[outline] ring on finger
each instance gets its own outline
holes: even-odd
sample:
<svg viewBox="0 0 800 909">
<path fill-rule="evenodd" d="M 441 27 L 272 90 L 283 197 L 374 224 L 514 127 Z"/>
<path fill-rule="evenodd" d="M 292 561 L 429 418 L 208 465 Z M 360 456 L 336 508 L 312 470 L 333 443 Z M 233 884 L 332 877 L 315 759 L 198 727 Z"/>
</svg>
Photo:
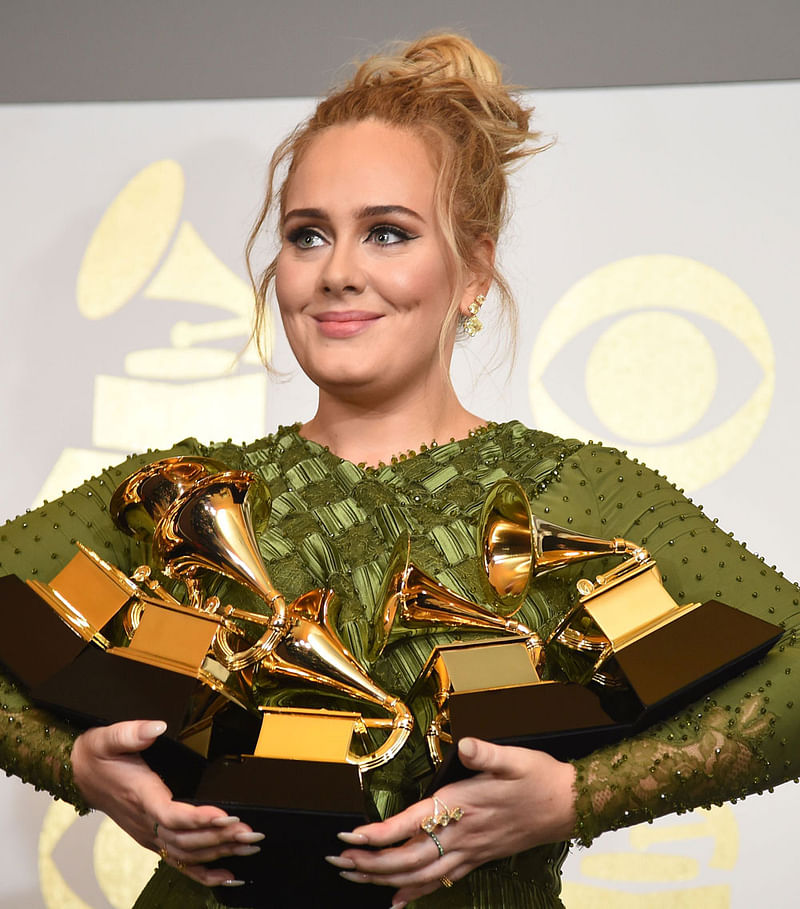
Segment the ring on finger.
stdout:
<svg viewBox="0 0 800 909">
<path fill-rule="evenodd" d="M 180 872 L 184 872 L 186 868 L 186 864 L 182 861 L 177 859 L 176 864 L 176 869 Z"/>
<path fill-rule="evenodd" d="M 166 861 L 168 858 L 168 852 L 166 846 L 162 846 L 158 852 L 159 856 L 162 861 Z"/>
<path fill-rule="evenodd" d="M 424 818 L 421 823 L 420 826 L 423 831 L 429 834 L 439 826 L 446 827 L 449 823 L 459 821 L 463 815 L 463 808 L 457 807 L 451 811 L 443 801 L 436 797 L 433 797 L 434 807 L 433 814 Z"/>
<path fill-rule="evenodd" d="M 439 839 L 435 833 L 431 830 L 424 830 L 427 834 L 432 840 L 436 846 L 439 853 L 440 858 L 444 856 L 445 851 Z"/>
<path fill-rule="evenodd" d="M 454 882 L 446 876 L 441 876 L 440 881 L 445 888 L 451 888 L 454 886 Z"/>
</svg>

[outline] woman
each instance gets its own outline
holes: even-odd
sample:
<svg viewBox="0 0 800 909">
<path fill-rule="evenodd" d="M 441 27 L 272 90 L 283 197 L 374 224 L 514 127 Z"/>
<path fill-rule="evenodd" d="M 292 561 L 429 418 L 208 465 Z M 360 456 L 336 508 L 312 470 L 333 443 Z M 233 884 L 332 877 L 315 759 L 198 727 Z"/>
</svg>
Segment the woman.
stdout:
<svg viewBox="0 0 800 909">
<path fill-rule="evenodd" d="M 349 650 L 364 663 L 382 573 L 397 535 L 409 529 L 424 568 L 464 596 L 481 601 L 473 527 L 487 491 L 500 476 L 513 475 L 534 499 L 535 513 L 602 537 L 623 536 L 648 545 L 677 601 L 719 599 L 787 624 L 786 638 L 762 665 L 686 713 L 625 743 L 568 764 L 542 753 L 462 739 L 461 761 L 479 773 L 436 793 L 444 804 L 463 809 L 462 818 L 429 836 L 419 825 L 435 809 L 431 798 L 419 801 L 424 755 L 420 736 L 369 779 L 370 795 L 383 821 L 341 834 L 348 848 L 329 859 L 350 880 L 394 887 L 393 907 L 557 907 L 559 868 L 570 836 L 586 842 L 603 830 L 773 785 L 797 773 L 798 733 L 787 690 L 793 663 L 797 591 L 720 531 L 662 478 L 609 449 L 559 439 L 514 423 L 497 426 L 463 408 L 449 382 L 448 367 L 458 328 L 479 329 L 478 313 L 490 286 L 507 308 L 511 300 L 493 257 L 505 212 L 507 170 L 536 149 L 526 110 L 508 94 L 494 62 L 465 39 L 444 35 L 421 39 L 390 58 L 371 58 L 344 89 L 329 96 L 274 155 L 271 173 L 288 166 L 277 200 L 281 249 L 258 283 L 258 329 L 273 280 L 287 336 L 299 363 L 320 389 L 315 417 L 247 447 L 219 446 L 210 451 L 189 440 L 171 451 L 132 459 L 73 492 L 63 500 L 7 526 L 0 535 L 0 563 L 22 577 L 53 575 L 80 539 L 126 570 L 148 557 L 112 528 L 105 511 L 112 489 L 140 464 L 166 454 L 211 453 L 234 468 L 254 470 L 267 482 L 274 500 L 271 523 L 260 542 L 268 572 L 288 600 L 318 586 L 332 585 L 343 604 L 339 632 Z M 205 867 L 214 858 L 257 851 L 262 835 L 216 808 L 180 805 L 138 756 L 163 729 L 145 721 L 76 733 L 28 706 L 22 693 L 6 681 L 3 693 L 2 755 L 5 766 L 77 803 L 103 810 L 165 860 L 137 906 L 215 905 L 207 886 L 238 884 L 228 872 Z M 369 668 L 380 685 L 403 697 L 435 643 L 449 639 L 445 629 L 434 629 L 398 642 Z M 520 615 L 528 625 L 545 630 L 566 610 L 577 573 L 566 571 L 535 587 Z M 251 248 L 273 206 L 272 180 Z"/>
</svg>

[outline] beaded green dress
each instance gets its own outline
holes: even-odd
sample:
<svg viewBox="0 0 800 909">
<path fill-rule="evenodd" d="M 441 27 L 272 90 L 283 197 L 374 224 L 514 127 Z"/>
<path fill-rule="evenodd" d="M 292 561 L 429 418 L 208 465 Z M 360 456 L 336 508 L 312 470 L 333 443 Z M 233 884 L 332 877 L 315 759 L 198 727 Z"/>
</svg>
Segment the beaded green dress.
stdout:
<svg viewBox="0 0 800 909">
<path fill-rule="evenodd" d="M 476 602 L 485 602 L 475 544 L 475 525 L 488 489 L 500 478 L 511 475 L 527 490 L 537 515 L 584 533 L 607 538 L 619 536 L 644 544 L 657 560 L 666 586 L 678 603 L 717 599 L 780 624 L 786 633 L 762 663 L 679 715 L 632 738 L 577 761 L 577 840 L 586 844 L 603 831 L 772 787 L 800 773 L 800 727 L 793 707 L 799 591 L 725 533 L 663 477 L 610 448 L 560 439 L 512 421 L 376 469 L 363 469 L 302 438 L 293 426 L 249 446 L 219 445 L 207 447 L 188 439 L 169 451 L 134 456 L 56 501 L 0 527 L 0 572 L 47 581 L 72 557 L 78 539 L 127 572 L 151 557 L 146 547 L 114 529 L 107 510 L 114 487 L 142 464 L 166 455 L 205 454 L 262 476 L 274 499 L 269 525 L 258 543 L 270 576 L 288 600 L 320 586 L 332 586 L 341 601 L 339 632 L 349 651 L 363 663 L 383 572 L 398 534 L 410 531 L 415 563 L 457 593 Z M 72 782 L 69 754 L 77 729 L 30 704 L 21 688 L 0 674 L 0 764 L 7 770 L 83 808 L 82 798 Z M 450 890 L 441 890 L 414 905 L 428 909 L 496 909 L 500 906 L 531 909 L 559 906 L 559 870 L 568 846 L 553 844 L 480 867 Z M 417 731 L 397 758 L 370 774 L 369 789 L 376 813 L 385 817 L 419 798 L 425 759 L 423 739 Z M 419 630 L 390 647 L 369 670 L 385 690 L 404 696 L 436 643 L 452 639 L 445 631 Z M 545 632 L 573 601 L 581 566 L 551 574 L 535 584 L 518 618 Z M 210 892 L 162 864 L 136 904 L 137 908 L 217 905 Z M 254 598 L 231 587 L 222 597 L 254 609 Z M 281 689 L 263 689 L 263 699 L 280 703 Z"/>
</svg>

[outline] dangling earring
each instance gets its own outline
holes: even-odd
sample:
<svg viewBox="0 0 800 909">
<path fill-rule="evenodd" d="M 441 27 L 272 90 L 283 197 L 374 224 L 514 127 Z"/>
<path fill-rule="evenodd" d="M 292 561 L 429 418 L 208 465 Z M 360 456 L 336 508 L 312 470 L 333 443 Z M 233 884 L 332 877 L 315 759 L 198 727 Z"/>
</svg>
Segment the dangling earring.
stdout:
<svg viewBox="0 0 800 909">
<path fill-rule="evenodd" d="M 479 294 L 468 307 L 469 316 L 464 318 L 463 327 L 466 332 L 470 337 L 474 337 L 483 327 L 481 322 L 478 318 L 478 314 L 486 298 L 483 294 Z"/>
</svg>

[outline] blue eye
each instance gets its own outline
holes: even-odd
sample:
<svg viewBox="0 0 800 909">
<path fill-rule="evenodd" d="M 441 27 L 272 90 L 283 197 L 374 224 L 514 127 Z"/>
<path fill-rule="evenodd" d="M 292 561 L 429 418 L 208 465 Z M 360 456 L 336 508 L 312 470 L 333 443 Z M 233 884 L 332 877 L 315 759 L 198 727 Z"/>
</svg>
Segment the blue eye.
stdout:
<svg viewBox="0 0 800 909">
<path fill-rule="evenodd" d="M 402 229 L 395 226 L 384 225 L 380 225 L 371 229 L 368 236 L 369 240 L 379 246 L 386 246 L 393 245 L 413 239 L 412 235 Z"/>
<path fill-rule="evenodd" d="M 287 236 L 288 241 L 300 249 L 311 249 L 323 245 L 324 241 L 323 237 L 315 230 L 308 228 L 299 228 L 290 232 Z"/>
</svg>

